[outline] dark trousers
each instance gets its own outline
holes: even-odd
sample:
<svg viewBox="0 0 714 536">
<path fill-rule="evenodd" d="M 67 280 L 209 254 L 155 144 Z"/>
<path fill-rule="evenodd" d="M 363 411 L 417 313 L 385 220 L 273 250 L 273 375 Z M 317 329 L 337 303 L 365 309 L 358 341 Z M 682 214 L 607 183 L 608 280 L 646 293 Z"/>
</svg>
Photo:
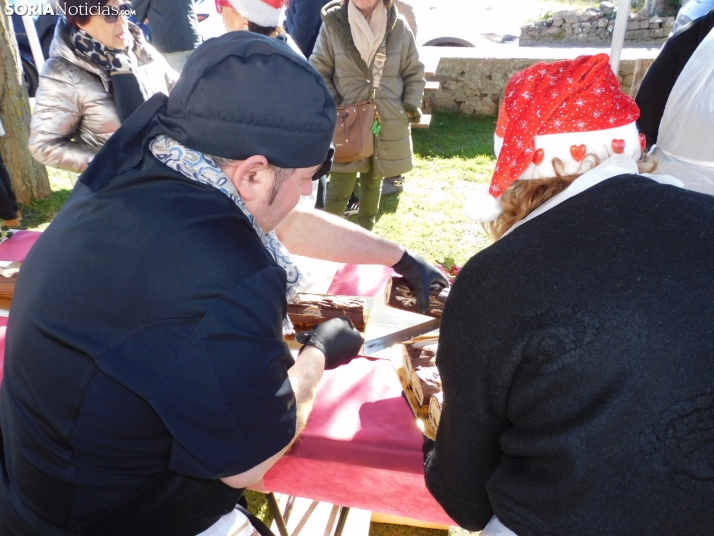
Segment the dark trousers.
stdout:
<svg viewBox="0 0 714 536">
<path fill-rule="evenodd" d="M 9 174 L 5 166 L 1 154 L 0 156 L 0 219 L 5 220 L 11 220 L 16 218 L 17 214 L 17 205 Z"/>
<path fill-rule="evenodd" d="M 360 173 L 359 182 L 360 182 L 358 218 L 359 225 L 368 230 L 372 230 L 378 210 L 381 195 L 382 177 L 375 177 L 371 171 Z M 330 175 L 330 181 L 327 192 L 325 207 L 325 211 L 340 216 L 344 215 L 345 209 L 350 198 L 354 191 L 358 173 L 332 173 Z"/>
</svg>

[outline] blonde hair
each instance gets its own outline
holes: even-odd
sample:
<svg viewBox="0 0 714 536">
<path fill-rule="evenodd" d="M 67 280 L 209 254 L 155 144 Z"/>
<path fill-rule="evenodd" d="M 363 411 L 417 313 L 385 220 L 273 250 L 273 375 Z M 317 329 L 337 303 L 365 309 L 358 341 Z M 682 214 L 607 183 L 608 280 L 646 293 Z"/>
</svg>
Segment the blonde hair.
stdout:
<svg viewBox="0 0 714 536">
<path fill-rule="evenodd" d="M 601 163 L 600 157 L 589 152 L 583 159 L 578 170 L 575 174 L 566 174 L 564 162 L 555 157 L 552 162 L 557 177 L 551 178 L 524 180 L 517 180 L 503 192 L 500 199 L 504 211 L 495 221 L 482 223 L 484 228 L 494 241 L 499 239 L 514 225 L 524 219 L 540 206 L 567 188 L 575 180 Z M 659 163 L 652 157 L 644 153 L 637 164 L 639 173 L 653 173 L 657 168 Z"/>
</svg>

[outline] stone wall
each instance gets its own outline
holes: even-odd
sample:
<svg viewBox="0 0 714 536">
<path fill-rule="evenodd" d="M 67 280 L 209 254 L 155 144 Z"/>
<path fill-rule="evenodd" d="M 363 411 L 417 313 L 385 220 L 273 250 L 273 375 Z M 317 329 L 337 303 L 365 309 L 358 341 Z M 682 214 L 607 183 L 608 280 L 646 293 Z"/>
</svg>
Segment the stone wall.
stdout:
<svg viewBox="0 0 714 536">
<path fill-rule="evenodd" d="M 541 61 L 549 62 L 559 59 L 511 58 L 443 57 L 439 61 L 433 78 L 441 82 L 441 87 L 431 98 L 431 108 L 440 111 L 459 111 L 467 115 L 491 115 L 496 114 L 509 79 L 515 73 Z M 624 93 L 629 94 L 632 84 L 636 60 L 631 58 L 623 58 L 620 63 L 618 78 Z"/>
<path fill-rule="evenodd" d="M 520 42 L 521 46 L 557 43 L 600 44 L 610 44 L 615 24 L 616 9 L 613 3 L 603 1 L 598 9 L 594 7 L 583 10 L 561 11 L 546 19 L 529 24 L 521 28 Z M 636 14 L 630 13 L 625 36 L 625 42 L 632 42 L 660 44 L 664 42 L 671 31 L 674 23 L 674 17 L 650 16 L 648 9 L 643 9 Z"/>
</svg>

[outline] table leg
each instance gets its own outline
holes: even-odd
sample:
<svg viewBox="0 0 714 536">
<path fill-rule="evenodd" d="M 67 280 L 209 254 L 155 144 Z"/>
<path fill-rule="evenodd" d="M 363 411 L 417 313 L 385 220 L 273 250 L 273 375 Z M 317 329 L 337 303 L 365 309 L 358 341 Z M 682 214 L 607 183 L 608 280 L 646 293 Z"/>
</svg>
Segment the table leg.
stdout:
<svg viewBox="0 0 714 536">
<path fill-rule="evenodd" d="M 334 536 L 341 536 L 349 513 L 350 509 L 349 507 L 345 507 L 341 507 L 341 508 L 338 520 L 335 531 Z"/>
<path fill-rule="evenodd" d="M 274 494 L 271 492 L 266 494 L 268 504 L 281 536 L 289 536 L 288 530 Z"/>
</svg>

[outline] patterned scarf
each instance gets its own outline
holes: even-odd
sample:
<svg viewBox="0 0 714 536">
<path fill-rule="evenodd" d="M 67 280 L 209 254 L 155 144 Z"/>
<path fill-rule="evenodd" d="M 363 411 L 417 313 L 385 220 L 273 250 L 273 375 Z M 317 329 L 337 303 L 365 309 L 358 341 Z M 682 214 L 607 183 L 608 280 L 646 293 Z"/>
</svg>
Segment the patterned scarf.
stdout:
<svg viewBox="0 0 714 536">
<path fill-rule="evenodd" d="M 287 275 L 287 286 L 286 295 L 288 300 L 295 298 L 305 284 L 305 277 L 285 247 L 280 241 L 274 231 L 265 233 L 243 202 L 234 184 L 226 176 L 210 156 L 186 147 L 166 135 L 159 135 L 151 142 L 149 147 L 153 155 L 161 162 L 173 170 L 194 181 L 214 187 L 230 198 L 247 217 L 263 245 L 278 265 L 284 269 Z M 294 330 L 292 324 L 287 315 L 283 322 L 283 334 L 291 334 Z"/>
<path fill-rule="evenodd" d="M 349 2 L 347 7 L 348 13 L 348 21 L 352 37 L 355 45 L 362 58 L 369 67 L 375 55 L 384 39 L 388 16 L 386 7 L 383 2 L 379 0 L 377 4 L 367 20 L 353 2 Z"/>
<path fill-rule="evenodd" d="M 72 26 L 70 36 L 71 42 L 78 54 L 88 61 L 98 66 L 104 70 L 109 74 L 113 72 L 135 72 L 137 60 L 134 54 L 130 52 L 131 47 L 121 50 L 108 47 L 101 42 L 91 36 L 82 29 Z"/>
</svg>

